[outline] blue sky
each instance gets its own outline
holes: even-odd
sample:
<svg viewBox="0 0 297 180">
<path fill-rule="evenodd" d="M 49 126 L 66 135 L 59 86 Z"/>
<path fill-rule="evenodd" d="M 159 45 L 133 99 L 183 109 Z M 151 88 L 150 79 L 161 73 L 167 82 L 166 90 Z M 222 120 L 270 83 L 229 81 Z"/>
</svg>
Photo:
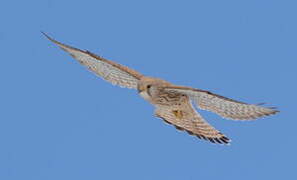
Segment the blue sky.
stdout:
<svg viewBox="0 0 297 180">
<path fill-rule="evenodd" d="M 0 32 L 1 63 L 0 114 L 0 179 L 11 180 L 21 179 L 40 180 L 89 179 L 172 179 L 239 179 L 243 180 L 258 179 L 296 179 L 296 137 L 295 133 L 297 124 L 296 113 L 297 22 L 296 1 L 257 0 L 241 1 L 236 0 L 182 1 L 137 1 L 91 0 L 77 1 L 41 0 L 16 1 L 2 1 L 0 8 L 1 27 Z M 135 69 L 146 75 L 163 78 L 173 83 L 204 89 L 238 100 L 250 103 L 266 102 L 279 108 L 282 113 L 252 122 L 237 122 L 223 119 L 212 113 L 199 111 L 209 122 L 233 140 L 231 146 L 214 145 L 197 139 L 174 129 L 153 116 L 153 107 L 138 96 L 136 91 L 115 87 L 93 75 L 41 35 L 41 29 L 58 40 L 82 49 L 87 49 L 105 57 Z"/>
</svg>

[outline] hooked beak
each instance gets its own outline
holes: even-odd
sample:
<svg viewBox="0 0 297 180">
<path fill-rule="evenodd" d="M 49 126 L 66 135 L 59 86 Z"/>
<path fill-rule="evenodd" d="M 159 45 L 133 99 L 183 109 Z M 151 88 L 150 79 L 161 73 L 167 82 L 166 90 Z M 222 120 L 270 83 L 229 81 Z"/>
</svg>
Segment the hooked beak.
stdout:
<svg viewBox="0 0 297 180">
<path fill-rule="evenodd" d="M 146 89 L 142 86 L 139 86 L 138 89 L 138 93 L 140 93 L 144 91 Z"/>
</svg>

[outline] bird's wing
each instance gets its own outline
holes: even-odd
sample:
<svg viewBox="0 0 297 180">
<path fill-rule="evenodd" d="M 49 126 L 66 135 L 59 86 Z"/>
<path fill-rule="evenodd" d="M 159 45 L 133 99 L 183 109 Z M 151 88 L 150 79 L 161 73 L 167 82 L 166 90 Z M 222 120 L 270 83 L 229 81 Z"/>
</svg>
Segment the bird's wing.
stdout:
<svg viewBox="0 0 297 180">
<path fill-rule="evenodd" d="M 191 104 L 188 99 L 188 101 L 181 104 L 177 106 L 159 105 L 155 105 L 156 107 L 155 114 L 156 116 L 161 118 L 167 123 L 175 126 L 177 128 L 176 129 L 188 132 L 191 135 L 196 136 L 201 139 L 207 140 L 213 143 L 226 144 L 228 144 L 230 141 L 227 137 L 213 127 L 205 121 L 201 115 L 197 112 L 194 109 Z"/>
<path fill-rule="evenodd" d="M 80 63 L 85 66 L 93 72 L 113 84 L 118 85 L 122 87 L 131 88 L 137 89 L 137 83 L 139 80 L 143 75 L 134 70 L 116 63 L 112 61 L 105 59 L 92 53 L 88 51 L 81 50 L 70 46 L 59 42 L 48 36 L 47 34 L 43 33 L 48 39 L 57 45 L 62 49 L 67 52 L 75 59 Z"/>
<path fill-rule="evenodd" d="M 270 115 L 280 112 L 273 107 L 271 108 L 263 107 L 259 105 L 245 103 L 233 100 L 207 91 L 192 88 L 188 87 L 176 86 L 170 87 L 165 87 L 165 90 L 169 91 L 178 92 L 186 95 L 201 109 L 211 111 L 225 118 L 236 120 L 251 120 Z"/>
</svg>

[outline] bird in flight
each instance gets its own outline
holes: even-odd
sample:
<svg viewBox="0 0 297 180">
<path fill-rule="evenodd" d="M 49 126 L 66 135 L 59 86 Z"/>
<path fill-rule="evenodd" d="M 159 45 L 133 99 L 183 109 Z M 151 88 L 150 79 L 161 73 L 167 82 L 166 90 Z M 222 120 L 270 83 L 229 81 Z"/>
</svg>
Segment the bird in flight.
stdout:
<svg viewBox="0 0 297 180">
<path fill-rule="evenodd" d="M 178 86 L 161 79 L 145 76 L 134 70 L 127 67 L 101 57 L 88 51 L 81 50 L 62 43 L 55 40 L 46 34 L 42 32 L 49 40 L 57 45 L 63 50 L 69 53 L 73 58 L 103 79 L 115 85 L 132 89 L 136 89 L 141 96 L 155 106 L 155 116 L 159 117 L 169 124 L 175 126 L 176 129 L 188 132 L 189 134 L 213 143 L 222 144 L 229 144 L 231 140 L 204 120 L 204 119 L 195 109 L 192 104 L 196 105 L 198 108 L 216 113 L 224 118 L 235 120 L 253 120 L 265 116 L 275 114 L 279 111 L 272 107 L 265 107 L 255 104 L 249 104 L 218 95 L 208 91 L 182 86 Z"/>
</svg>

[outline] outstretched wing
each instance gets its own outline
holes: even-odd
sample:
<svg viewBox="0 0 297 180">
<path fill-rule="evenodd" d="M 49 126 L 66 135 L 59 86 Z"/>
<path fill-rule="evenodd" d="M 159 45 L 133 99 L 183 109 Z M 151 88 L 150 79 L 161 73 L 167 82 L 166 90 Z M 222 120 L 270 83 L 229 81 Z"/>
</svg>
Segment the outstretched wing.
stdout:
<svg viewBox="0 0 297 180">
<path fill-rule="evenodd" d="M 189 101 L 188 101 L 176 106 L 160 105 L 156 105 L 156 109 L 155 114 L 156 116 L 161 118 L 167 123 L 175 126 L 177 128 L 176 129 L 188 132 L 189 134 L 197 137 L 201 139 L 207 140 L 213 143 L 225 144 L 229 144 L 230 140 L 224 135 L 206 122 L 200 114 L 194 110 L 192 106 Z"/>
<path fill-rule="evenodd" d="M 171 91 L 178 92 L 189 96 L 192 101 L 197 104 L 200 109 L 211 111 L 225 118 L 236 120 L 249 120 L 256 119 L 261 117 L 270 115 L 275 114 L 279 111 L 272 108 L 268 108 L 257 105 L 244 103 L 227 98 L 216 94 L 211 93 L 211 92 L 187 87 L 177 86 L 167 87 L 166 86 L 165 90 Z"/>
<path fill-rule="evenodd" d="M 143 75 L 129 68 L 103 58 L 92 53 L 88 51 L 84 51 L 70 46 L 59 42 L 50 37 L 46 34 L 42 32 L 48 39 L 57 45 L 62 49 L 67 52 L 75 59 L 83 65 L 85 66 L 93 72 L 113 84 L 118 85 L 122 87 L 131 88 L 137 89 L 137 83 L 139 80 Z"/>
</svg>

